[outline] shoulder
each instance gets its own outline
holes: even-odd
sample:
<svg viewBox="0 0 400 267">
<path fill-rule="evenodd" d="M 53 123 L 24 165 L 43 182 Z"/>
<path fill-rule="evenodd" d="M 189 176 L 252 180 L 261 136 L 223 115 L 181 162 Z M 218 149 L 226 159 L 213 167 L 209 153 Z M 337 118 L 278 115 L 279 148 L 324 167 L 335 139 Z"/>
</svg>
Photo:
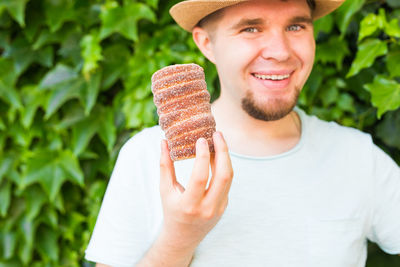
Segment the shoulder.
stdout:
<svg viewBox="0 0 400 267">
<path fill-rule="evenodd" d="M 344 126 L 332 121 L 325 121 L 320 119 L 315 116 L 303 114 L 305 130 L 305 143 L 310 152 L 319 157 L 323 157 L 324 159 L 340 165 L 353 165 L 354 168 L 365 168 L 361 166 L 368 166 L 372 168 L 378 148 L 374 143 L 370 134 L 351 127 Z"/>
<path fill-rule="evenodd" d="M 330 145 L 341 146 L 345 146 L 352 145 L 353 148 L 361 148 L 366 146 L 371 148 L 374 144 L 371 135 L 360 130 L 355 128 L 340 125 L 336 122 L 332 121 L 324 121 L 313 115 L 308 115 L 303 112 L 303 117 L 306 123 L 305 123 L 307 133 L 313 142 L 318 143 L 325 143 Z"/>
<path fill-rule="evenodd" d="M 161 140 L 165 138 L 164 132 L 161 129 L 159 125 L 148 128 L 146 128 L 133 135 L 130 139 L 128 139 L 121 149 L 120 154 L 128 155 L 142 155 L 156 152 L 160 150 L 160 146 Z"/>
</svg>

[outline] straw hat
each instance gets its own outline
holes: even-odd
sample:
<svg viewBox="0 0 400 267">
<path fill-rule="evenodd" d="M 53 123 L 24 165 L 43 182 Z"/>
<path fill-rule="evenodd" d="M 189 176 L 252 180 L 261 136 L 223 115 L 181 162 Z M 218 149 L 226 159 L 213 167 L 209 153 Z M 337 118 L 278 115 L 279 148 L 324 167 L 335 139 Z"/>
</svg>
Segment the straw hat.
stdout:
<svg viewBox="0 0 400 267">
<path fill-rule="evenodd" d="M 194 27 L 201 19 L 210 14 L 222 8 L 237 4 L 243 2 L 250 0 L 188 0 L 180 2 L 175 5 L 170 9 L 170 13 L 174 20 L 184 29 L 191 32 Z M 313 12 L 313 16 L 314 20 L 322 17 L 328 14 L 338 8 L 345 0 L 315 0 L 316 6 L 315 10 Z"/>
</svg>

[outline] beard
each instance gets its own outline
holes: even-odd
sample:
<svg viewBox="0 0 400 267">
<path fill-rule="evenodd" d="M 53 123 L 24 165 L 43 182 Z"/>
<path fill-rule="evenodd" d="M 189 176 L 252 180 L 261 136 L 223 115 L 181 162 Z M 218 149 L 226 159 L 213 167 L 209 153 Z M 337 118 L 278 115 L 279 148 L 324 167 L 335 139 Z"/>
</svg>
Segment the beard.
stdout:
<svg viewBox="0 0 400 267">
<path fill-rule="evenodd" d="M 278 120 L 284 117 L 290 113 L 296 105 L 300 92 L 300 88 L 295 88 L 295 92 L 292 98 L 287 101 L 283 101 L 279 99 L 273 99 L 262 105 L 258 104 L 255 100 L 253 93 L 249 90 L 244 97 L 241 102 L 243 110 L 250 116 L 258 120 L 269 121 L 273 121 Z"/>
</svg>

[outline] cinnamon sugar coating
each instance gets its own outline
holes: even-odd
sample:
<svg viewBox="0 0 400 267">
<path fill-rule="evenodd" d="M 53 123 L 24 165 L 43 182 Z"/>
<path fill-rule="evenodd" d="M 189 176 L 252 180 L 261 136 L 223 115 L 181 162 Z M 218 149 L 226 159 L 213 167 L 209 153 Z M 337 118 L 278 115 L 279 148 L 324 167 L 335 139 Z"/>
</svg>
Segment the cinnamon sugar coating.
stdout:
<svg viewBox="0 0 400 267">
<path fill-rule="evenodd" d="M 208 93 L 203 69 L 199 66 L 195 64 L 183 64 L 168 66 L 154 73 L 152 77 L 152 90 L 159 117 L 159 124 L 165 133 L 170 151 L 171 160 L 181 160 L 195 157 L 195 145 L 197 140 L 201 137 L 207 139 L 209 145 L 210 153 L 214 152 L 212 136 L 215 131 L 215 121 L 211 113 L 210 94 Z"/>
</svg>

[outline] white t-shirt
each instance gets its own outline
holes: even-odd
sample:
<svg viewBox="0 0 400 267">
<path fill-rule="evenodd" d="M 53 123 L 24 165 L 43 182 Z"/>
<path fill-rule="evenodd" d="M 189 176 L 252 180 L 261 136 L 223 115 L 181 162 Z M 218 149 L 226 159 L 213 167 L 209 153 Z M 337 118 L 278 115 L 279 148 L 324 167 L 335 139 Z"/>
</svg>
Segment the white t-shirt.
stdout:
<svg viewBox="0 0 400 267">
<path fill-rule="evenodd" d="M 340 126 L 333 122 L 328 123 L 307 115 L 303 111 L 296 109 L 301 118 L 302 134 L 299 143 L 287 153 L 269 157 L 253 157 L 230 152 L 234 173 L 227 209 L 219 222 L 197 247 L 191 267 L 257 266 L 360 267 L 365 265 L 367 250 L 367 239 L 377 243 L 386 253 L 400 254 L 400 169 L 393 160 L 373 144 L 370 136 L 357 130 Z M 121 150 L 107 189 L 92 237 L 86 252 L 86 259 L 118 267 L 133 266 L 142 258 L 156 238 L 162 224 L 163 215 L 159 190 L 159 171 L 160 143 L 164 135 L 159 126 L 144 130 L 129 140 Z M 194 159 L 174 163 L 178 181 L 185 187 L 190 175 Z"/>
</svg>

